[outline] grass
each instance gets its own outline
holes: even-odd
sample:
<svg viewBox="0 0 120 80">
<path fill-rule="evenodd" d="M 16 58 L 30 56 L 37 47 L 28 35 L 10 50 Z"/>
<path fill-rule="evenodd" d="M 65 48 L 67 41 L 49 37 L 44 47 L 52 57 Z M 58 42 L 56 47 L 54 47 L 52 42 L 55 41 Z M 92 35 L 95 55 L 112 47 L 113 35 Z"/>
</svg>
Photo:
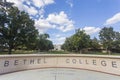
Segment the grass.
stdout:
<svg viewBox="0 0 120 80">
<path fill-rule="evenodd" d="M 101 55 L 108 55 L 110 54 L 108 53 L 96 52 L 88 52 L 84 54 L 88 54 Z M 120 53 L 116 53 L 112 52 L 110 55 L 120 55 Z"/>
<path fill-rule="evenodd" d="M 12 54 L 33 54 L 38 52 L 34 50 L 15 50 L 17 51 L 12 51 Z M 0 52 L 0 55 L 4 55 L 9 53 L 6 51 L 2 52 Z"/>
<path fill-rule="evenodd" d="M 72 54 L 70 53 L 75 54 L 79 54 L 81 53 L 74 52 L 62 51 L 50 51 L 46 52 L 43 52 L 44 55 L 44 53 L 47 54 Z M 98 55 L 110 55 L 108 53 L 96 52 L 98 51 L 94 52 L 92 51 L 91 53 L 90 51 L 86 53 L 82 53 L 85 54 Z M 111 55 L 120 55 L 120 53 L 111 53 Z"/>
<path fill-rule="evenodd" d="M 50 51 L 46 53 L 50 54 L 68 54 L 70 52 L 62 51 Z"/>
</svg>

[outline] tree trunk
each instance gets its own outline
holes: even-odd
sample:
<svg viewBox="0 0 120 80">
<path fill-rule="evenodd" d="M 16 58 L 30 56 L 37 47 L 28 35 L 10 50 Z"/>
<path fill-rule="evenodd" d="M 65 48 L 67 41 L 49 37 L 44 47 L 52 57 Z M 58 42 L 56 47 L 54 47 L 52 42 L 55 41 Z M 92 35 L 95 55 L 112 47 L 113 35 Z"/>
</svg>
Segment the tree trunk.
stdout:
<svg viewBox="0 0 120 80">
<path fill-rule="evenodd" d="M 80 54 L 82 54 L 82 48 L 80 51 Z"/>
<path fill-rule="evenodd" d="M 111 51 L 110 50 L 108 51 L 109 55 L 111 55 Z"/>
<path fill-rule="evenodd" d="M 108 47 L 106 47 L 106 53 L 108 53 Z"/>
<path fill-rule="evenodd" d="M 111 55 L 111 52 L 109 48 L 107 46 L 106 51 L 109 55 Z"/>
<path fill-rule="evenodd" d="M 8 54 L 11 55 L 12 54 L 11 51 L 12 53 L 12 48 L 10 46 L 9 49 Z"/>
</svg>

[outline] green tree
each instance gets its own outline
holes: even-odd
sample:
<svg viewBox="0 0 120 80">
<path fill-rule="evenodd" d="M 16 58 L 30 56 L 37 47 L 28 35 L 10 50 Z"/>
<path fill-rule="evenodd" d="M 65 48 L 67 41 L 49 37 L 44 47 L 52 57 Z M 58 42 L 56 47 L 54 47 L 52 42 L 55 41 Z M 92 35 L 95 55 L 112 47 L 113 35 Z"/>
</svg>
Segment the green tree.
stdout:
<svg viewBox="0 0 120 80">
<path fill-rule="evenodd" d="M 9 22 L 8 21 L 6 15 L 6 9 L 8 6 L 11 7 L 9 6 L 13 4 L 9 2 L 5 3 L 7 2 L 4 0 L 5 1 L 0 1 L 0 47 L 2 51 L 6 44 L 6 41 L 3 37 L 1 31 L 3 28 L 4 25 L 5 27 L 5 23 Z"/>
<path fill-rule="evenodd" d="M 115 32 L 112 27 L 104 27 L 104 29 L 103 27 L 99 33 L 100 40 L 102 44 L 106 49 L 107 53 L 111 54 L 110 53 L 110 51 L 113 45 L 112 45 L 115 38 Z"/>
<path fill-rule="evenodd" d="M 41 51 L 47 51 L 54 48 L 53 45 L 52 41 L 48 40 L 49 36 L 49 34 L 48 34 L 44 33 L 46 34 L 41 34 L 39 35 L 38 44 L 38 49 Z"/>
<path fill-rule="evenodd" d="M 99 41 L 95 36 L 92 40 L 91 38 L 90 44 L 90 48 L 94 49 L 97 50 L 95 49 L 100 49 L 100 46 Z"/>
<path fill-rule="evenodd" d="M 81 54 L 82 53 L 82 49 L 87 48 L 89 47 L 90 43 L 90 36 L 86 34 L 84 30 L 79 29 L 75 31 L 77 32 L 72 36 L 74 36 L 73 39 L 74 41 L 73 42 L 75 47 L 78 52 L 79 50 Z"/>
<path fill-rule="evenodd" d="M 76 50 L 75 49 L 72 42 L 73 40 L 73 38 L 71 37 L 68 38 L 67 37 L 64 43 L 61 47 L 63 50 L 72 51 Z"/>
<path fill-rule="evenodd" d="M 64 50 L 72 51 L 76 51 L 79 52 L 79 50 L 81 54 L 83 52 L 81 51 L 85 48 L 89 47 L 90 41 L 90 36 L 86 34 L 84 30 L 78 29 L 77 29 L 74 35 L 72 35 L 69 39 L 68 37 L 63 45 L 62 45 Z"/>
<path fill-rule="evenodd" d="M 115 40 L 113 42 L 113 49 L 118 50 L 116 51 L 120 51 L 120 33 L 119 32 L 115 32 Z"/>
<path fill-rule="evenodd" d="M 33 44 L 36 38 L 38 32 L 37 31 L 34 26 L 34 21 L 31 19 L 30 18 L 28 14 L 23 11 L 19 11 L 17 7 L 12 7 L 8 9 L 7 10 L 7 16 L 6 14 L 7 20 L 9 22 L 7 22 L 3 25 L 1 27 L 0 33 L 3 39 L 5 39 L 7 46 L 8 44 L 9 50 L 9 54 L 11 54 L 12 49 L 13 49 L 20 45 L 24 45 L 27 46 L 29 44 Z"/>
</svg>

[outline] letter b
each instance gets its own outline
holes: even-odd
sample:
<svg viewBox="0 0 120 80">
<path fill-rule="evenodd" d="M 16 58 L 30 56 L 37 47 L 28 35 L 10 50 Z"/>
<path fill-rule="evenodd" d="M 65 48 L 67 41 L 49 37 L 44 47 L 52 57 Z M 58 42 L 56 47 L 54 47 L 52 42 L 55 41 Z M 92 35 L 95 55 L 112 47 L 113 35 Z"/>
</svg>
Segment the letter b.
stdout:
<svg viewBox="0 0 120 80">
<path fill-rule="evenodd" d="M 4 63 L 4 67 L 8 67 L 9 65 L 9 61 L 5 61 Z"/>
</svg>

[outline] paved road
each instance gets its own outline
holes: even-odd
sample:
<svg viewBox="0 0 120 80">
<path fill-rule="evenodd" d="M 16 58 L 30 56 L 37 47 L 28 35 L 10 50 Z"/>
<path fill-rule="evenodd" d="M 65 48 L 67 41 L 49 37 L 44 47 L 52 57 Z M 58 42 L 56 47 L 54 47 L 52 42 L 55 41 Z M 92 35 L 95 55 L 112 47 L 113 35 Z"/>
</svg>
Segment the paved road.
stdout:
<svg viewBox="0 0 120 80">
<path fill-rule="evenodd" d="M 49 68 L 51 69 L 44 69 L 30 70 L 17 72 L 3 75 L 0 75 L 0 80 L 120 80 L 120 76 L 111 75 L 103 73 L 96 72 L 84 70 L 69 69 L 61 68 L 56 68 L 58 69 L 54 68 Z"/>
</svg>

